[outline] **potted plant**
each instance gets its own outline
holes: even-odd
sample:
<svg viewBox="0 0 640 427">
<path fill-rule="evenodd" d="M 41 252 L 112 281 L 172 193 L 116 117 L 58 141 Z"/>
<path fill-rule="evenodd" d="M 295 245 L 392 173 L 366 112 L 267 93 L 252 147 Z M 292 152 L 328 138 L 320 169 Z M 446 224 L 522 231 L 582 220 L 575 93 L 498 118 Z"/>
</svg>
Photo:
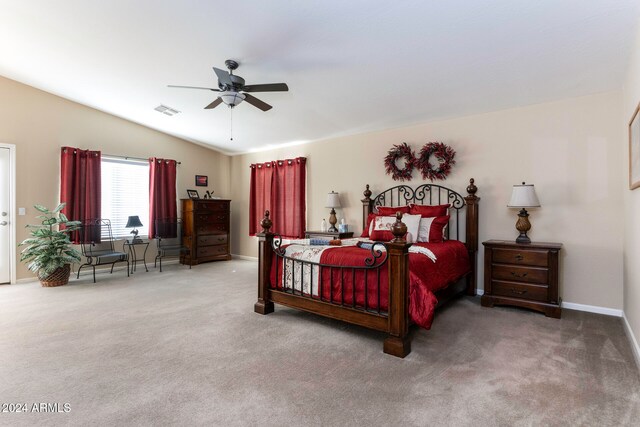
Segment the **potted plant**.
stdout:
<svg viewBox="0 0 640 427">
<path fill-rule="evenodd" d="M 42 220 L 41 225 L 26 225 L 30 230 L 30 237 L 24 240 L 19 246 L 26 246 L 22 252 L 20 260 L 28 263 L 27 267 L 31 271 L 36 273 L 42 285 L 46 287 L 59 286 L 67 284 L 70 276 L 70 262 L 80 262 L 81 258 L 80 252 L 71 246 L 69 233 L 79 229 L 81 223 L 77 221 L 69 221 L 61 211 L 66 203 L 61 203 L 52 211 L 41 205 L 35 205 L 34 208 L 42 214 L 36 217 Z M 65 229 L 60 229 L 60 225 L 64 225 Z"/>
</svg>

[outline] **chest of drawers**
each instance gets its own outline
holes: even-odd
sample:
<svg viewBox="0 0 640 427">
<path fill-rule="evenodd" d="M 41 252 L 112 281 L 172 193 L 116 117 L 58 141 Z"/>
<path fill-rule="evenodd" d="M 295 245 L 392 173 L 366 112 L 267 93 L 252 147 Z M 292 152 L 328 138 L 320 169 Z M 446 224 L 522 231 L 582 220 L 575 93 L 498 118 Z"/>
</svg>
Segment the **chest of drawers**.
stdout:
<svg viewBox="0 0 640 427">
<path fill-rule="evenodd" d="M 558 256 L 562 245 L 558 243 L 542 243 L 520 244 L 510 241 L 490 240 L 483 243 L 485 250 L 484 283 L 484 293 L 481 299 L 482 306 L 491 307 L 495 305 L 507 305 L 523 307 L 543 312 L 548 317 L 561 318 L 561 300 L 558 294 L 559 267 Z"/>
<path fill-rule="evenodd" d="M 185 244 L 191 246 L 190 256 L 186 260 L 193 265 L 209 261 L 231 259 L 230 250 L 230 200 L 218 199 L 196 200 L 182 199 L 182 216 L 184 227 Z"/>
</svg>

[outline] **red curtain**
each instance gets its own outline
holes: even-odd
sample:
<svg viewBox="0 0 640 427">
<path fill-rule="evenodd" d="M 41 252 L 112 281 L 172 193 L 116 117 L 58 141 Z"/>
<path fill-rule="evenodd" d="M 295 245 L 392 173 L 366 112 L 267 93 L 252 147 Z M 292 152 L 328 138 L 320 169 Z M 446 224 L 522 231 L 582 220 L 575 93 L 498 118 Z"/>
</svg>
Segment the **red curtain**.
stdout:
<svg viewBox="0 0 640 427">
<path fill-rule="evenodd" d="M 177 163 L 175 160 L 163 159 L 152 157 L 149 160 L 149 222 L 148 234 L 150 239 L 154 237 L 156 233 L 155 225 L 157 220 L 164 219 L 177 219 L 176 190 L 176 173 Z"/>
<path fill-rule="evenodd" d="M 100 218 L 101 214 L 101 151 L 83 150 L 71 147 L 61 147 L 61 178 L 60 201 L 67 204 L 62 211 L 70 220 L 83 221 L 89 219 Z M 73 232 L 70 237 L 73 243 L 80 243 L 79 232 Z"/>
<path fill-rule="evenodd" d="M 276 232 L 285 237 L 296 238 L 304 237 L 306 225 L 306 158 L 301 157 L 294 159 L 289 159 L 251 165 L 250 208 L 250 220 L 249 231 L 252 236 L 261 231 L 260 222 L 264 215 L 265 210 L 270 210 L 273 223 L 272 231 Z"/>
</svg>

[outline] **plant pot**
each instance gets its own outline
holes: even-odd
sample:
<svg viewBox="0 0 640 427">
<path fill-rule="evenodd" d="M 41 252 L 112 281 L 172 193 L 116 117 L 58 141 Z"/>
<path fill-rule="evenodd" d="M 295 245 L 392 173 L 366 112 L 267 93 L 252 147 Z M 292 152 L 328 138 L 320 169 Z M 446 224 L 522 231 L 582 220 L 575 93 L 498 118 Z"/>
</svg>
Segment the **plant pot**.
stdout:
<svg viewBox="0 0 640 427">
<path fill-rule="evenodd" d="M 63 267 L 59 268 L 52 273 L 45 277 L 44 277 L 39 274 L 38 275 L 40 282 L 43 287 L 53 287 L 65 285 L 68 283 L 70 275 L 70 264 L 65 264 Z"/>
</svg>

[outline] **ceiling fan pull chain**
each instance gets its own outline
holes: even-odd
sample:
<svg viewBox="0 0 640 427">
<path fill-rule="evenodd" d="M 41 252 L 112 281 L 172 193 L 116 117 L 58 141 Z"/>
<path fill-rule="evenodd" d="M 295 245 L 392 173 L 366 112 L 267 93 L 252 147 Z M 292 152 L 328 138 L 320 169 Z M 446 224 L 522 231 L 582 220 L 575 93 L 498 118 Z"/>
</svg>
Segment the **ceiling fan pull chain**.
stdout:
<svg viewBox="0 0 640 427">
<path fill-rule="evenodd" d="M 230 119 L 231 124 L 230 129 L 230 140 L 233 141 L 233 108 L 230 108 L 230 112 L 231 116 L 230 115 L 231 121 Z"/>
</svg>

